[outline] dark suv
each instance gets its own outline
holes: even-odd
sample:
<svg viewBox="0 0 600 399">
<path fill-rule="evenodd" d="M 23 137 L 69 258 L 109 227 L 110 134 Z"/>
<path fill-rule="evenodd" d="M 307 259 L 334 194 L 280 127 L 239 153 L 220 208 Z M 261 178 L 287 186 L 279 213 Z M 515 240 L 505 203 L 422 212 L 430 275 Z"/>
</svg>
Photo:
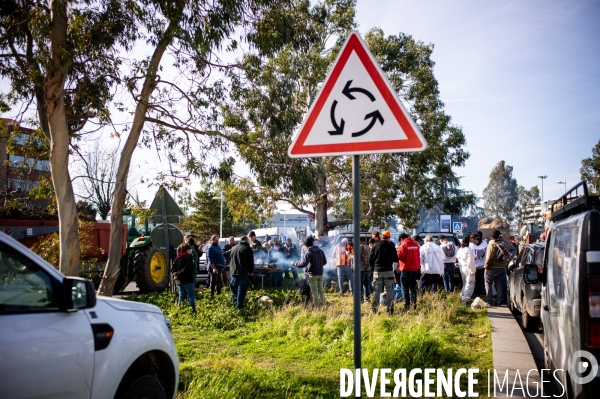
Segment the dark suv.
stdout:
<svg viewBox="0 0 600 399">
<path fill-rule="evenodd" d="M 523 279 L 524 270 L 526 265 L 531 265 L 535 264 L 541 273 L 543 265 L 543 261 L 546 244 L 544 241 L 540 243 L 527 244 L 521 251 L 515 263 L 512 263 L 508 268 L 508 275 L 509 297 L 507 305 L 513 311 L 521 312 L 523 328 L 527 331 L 538 331 L 540 323 L 541 299 L 541 292 L 542 284 L 526 284 Z"/>
<path fill-rule="evenodd" d="M 600 390 L 600 376 L 598 372 L 598 361 L 600 357 L 600 201 L 598 196 L 589 196 L 585 181 L 575 186 L 551 206 L 551 218 L 552 224 L 549 230 L 541 274 L 536 264 L 525 264 L 524 279 L 527 284 L 542 283 L 541 300 L 541 319 L 544 330 L 544 346 L 545 369 L 551 369 L 565 389 L 567 398 L 597 398 Z"/>
</svg>

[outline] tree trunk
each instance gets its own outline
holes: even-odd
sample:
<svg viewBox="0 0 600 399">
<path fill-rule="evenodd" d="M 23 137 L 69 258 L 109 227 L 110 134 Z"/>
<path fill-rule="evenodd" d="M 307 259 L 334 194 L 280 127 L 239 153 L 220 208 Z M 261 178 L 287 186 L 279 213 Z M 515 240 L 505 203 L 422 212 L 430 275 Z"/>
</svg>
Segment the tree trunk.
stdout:
<svg viewBox="0 0 600 399">
<path fill-rule="evenodd" d="M 64 86 L 70 64 L 65 61 L 65 57 L 67 37 L 67 8 L 65 0 L 52 0 L 50 5 L 51 9 L 51 63 L 48 68 L 45 79 L 45 99 L 50 137 L 50 165 L 53 184 L 57 200 L 59 220 L 60 250 L 59 269 L 64 275 L 79 276 L 80 245 L 78 232 L 76 202 L 68 169 L 69 147 L 69 135 L 64 104 Z M 43 117 L 40 123 L 44 122 Z"/>
<path fill-rule="evenodd" d="M 8 194 L 8 183 L 7 174 L 8 170 L 7 161 L 7 144 L 9 135 L 7 130 L 5 134 L 0 130 L 0 203 L 6 208 L 7 204 Z"/>
<path fill-rule="evenodd" d="M 144 123 L 149 99 L 157 84 L 157 71 L 164 53 L 173 38 L 173 27 L 178 22 L 172 21 L 153 53 L 137 104 L 131 129 L 120 156 L 110 214 L 111 225 L 110 232 L 110 243 L 106 267 L 97 294 L 105 296 L 112 296 L 114 285 L 118 279 L 120 263 L 121 251 L 123 244 L 123 214 L 127 191 L 127 183 L 129 170 L 133 153 L 137 145 Z"/>
<path fill-rule="evenodd" d="M 318 193 L 315 199 L 314 214 L 315 212 L 315 228 L 317 236 L 323 235 L 327 236 L 329 231 L 327 216 L 328 205 L 327 190 L 327 180 L 325 176 L 318 177 Z"/>
</svg>

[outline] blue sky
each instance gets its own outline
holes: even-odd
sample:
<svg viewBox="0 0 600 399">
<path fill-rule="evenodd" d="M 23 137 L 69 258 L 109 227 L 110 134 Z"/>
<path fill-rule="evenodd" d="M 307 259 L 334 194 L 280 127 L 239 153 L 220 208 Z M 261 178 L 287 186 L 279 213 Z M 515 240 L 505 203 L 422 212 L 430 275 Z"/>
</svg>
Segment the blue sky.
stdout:
<svg viewBox="0 0 600 399">
<path fill-rule="evenodd" d="M 381 27 L 387 35 L 404 32 L 423 42 L 435 44 L 432 57 L 436 64 L 434 71 L 440 86 L 441 98 L 454 123 L 462 127 L 467 140 L 467 150 L 472 154 L 465 166 L 456 171 L 463 177 L 461 187 L 480 194 L 488 182 L 489 173 L 498 161 L 504 160 L 514 168 L 513 176 L 527 188 L 540 183 L 539 175 L 548 175 L 544 185 L 545 198 L 556 198 L 564 192 L 564 186 L 555 183 L 566 178 L 569 188 L 579 181 L 579 169 L 583 158 L 591 156 L 591 149 L 600 138 L 600 0 L 528 1 L 434 0 L 357 0 L 357 20 L 361 34 L 374 27 Z M 138 150 L 134 156 L 133 174 L 142 167 L 145 172 L 158 170 L 157 157 Z M 139 191 L 141 199 L 151 200 L 157 188 L 146 188 L 139 184 L 131 190 Z M 143 45 L 134 53 L 143 52 Z M 0 85 L 4 89 L 6 84 L 4 80 Z"/>
<path fill-rule="evenodd" d="M 528 188 L 540 183 L 539 175 L 547 175 L 544 185 L 544 198 L 556 198 L 564 192 L 564 186 L 555 183 L 566 178 L 568 188 L 578 182 L 581 159 L 591 156 L 591 149 L 600 138 L 600 1 L 584 0 L 554 1 L 470 1 L 357 0 L 357 19 L 361 35 L 373 27 L 381 27 L 387 35 L 404 32 L 423 42 L 436 45 L 432 57 L 436 64 L 434 71 L 440 86 L 441 98 L 454 123 L 462 127 L 467 140 L 467 150 L 472 154 L 465 167 L 458 169 L 458 174 L 463 177 L 461 187 L 480 194 L 488 182 L 490 171 L 500 159 L 514 167 L 513 175 L 518 183 Z"/>
</svg>

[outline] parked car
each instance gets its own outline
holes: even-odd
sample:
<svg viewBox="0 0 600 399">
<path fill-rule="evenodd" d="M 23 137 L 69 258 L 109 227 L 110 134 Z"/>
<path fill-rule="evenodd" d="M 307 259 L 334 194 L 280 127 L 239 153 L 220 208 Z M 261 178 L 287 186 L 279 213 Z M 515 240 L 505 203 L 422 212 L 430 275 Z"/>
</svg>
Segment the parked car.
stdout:
<svg viewBox="0 0 600 399">
<path fill-rule="evenodd" d="M 30 398 L 34 397 L 61 398 L 161 398 L 174 397 L 177 387 L 179 368 L 178 358 L 169 323 L 159 308 L 152 305 L 96 296 L 92 281 L 82 278 L 65 276 L 21 244 L 7 235 L 0 233 L 0 395 L 4 398 Z"/>
<path fill-rule="evenodd" d="M 526 265 L 536 265 L 540 273 L 542 271 L 544 255 L 546 244 L 543 242 L 540 243 L 528 244 L 523 247 L 516 261 L 507 267 L 508 275 L 509 296 L 507 306 L 514 312 L 518 312 L 522 313 L 522 320 L 523 328 L 527 331 L 538 331 L 540 323 L 541 301 L 541 292 L 542 284 L 526 284 L 523 278 L 523 273 Z"/>
<path fill-rule="evenodd" d="M 287 238 L 291 238 L 293 244 L 300 248 L 300 244 L 295 229 L 291 227 L 273 227 L 271 228 L 263 228 L 253 229 L 256 235 L 256 239 L 262 243 L 264 243 L 267 239 L 272 241 L 275 239 L 279 239 L 282 245 L 285 242 Z"/>
<path fill-rule="evenodd" d="M 543 267 L 540 273 L 536 264 L 525 264 L 524 279 L 527 284 L 542 283 L 541 300 L 541 319 L 544 329 L 544 337 L 543 344 L 546 369 L 557 370 L 556 375 L 565 390 L 567 398 L 596 398 L 600 389 L 600 377 L 597 366 L 600 356 L 600 203 L 598 196 L 589 196 L 585 182 L 581 182 L 575 186 L 551 206 L 551 225 L 546 243 Z"/>
</svg>

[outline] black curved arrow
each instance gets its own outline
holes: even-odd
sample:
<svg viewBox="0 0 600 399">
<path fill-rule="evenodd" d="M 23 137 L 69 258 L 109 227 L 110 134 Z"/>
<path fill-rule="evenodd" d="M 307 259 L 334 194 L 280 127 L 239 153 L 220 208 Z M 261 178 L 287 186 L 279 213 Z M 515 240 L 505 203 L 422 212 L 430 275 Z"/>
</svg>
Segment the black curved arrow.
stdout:
<svg viewBox="0 0 600 399">
<path fill-rule="evenodd" d="M 362 135 L 368 132 L 375 124 L 377 120 L 379 120 L 382 126 L 384 124 L 384 120 L 379 111 L 377 110 L 375 111 L 370 113 L 365 116 L 365 120 L 369 118 L 369 117 L 372 118 L 371 121 L 368 126 L 364 129 L 358 132 L 354 133 L 352 133 L 352 137 L 357 137 Z"/>
<path fill-rule="evenodd" d="M 350 86 L 353 81 L 349 80 L 342 91 L 343 94 L 351 100 L 353 100 L 356 98 L 350 93 L 355 92 L 359 92 L 364 94 L 365 95 L 373 102 L 376 100 L 374 96 L 368 91 L 365 89 L 357 87 L 353 88 L 350 88 Z"/>
<path fill-rule="evenodd" d="M 330 113 L 331 121 L 335 130 L 327 132 L 331 135 L 342 135 L 344 130 L 345 122 L 342 118 L 339 127 L 335 119 L 335 111 L 338 101 L 336 100 L 335 99 L 332 105 Z"/>
</svg>

